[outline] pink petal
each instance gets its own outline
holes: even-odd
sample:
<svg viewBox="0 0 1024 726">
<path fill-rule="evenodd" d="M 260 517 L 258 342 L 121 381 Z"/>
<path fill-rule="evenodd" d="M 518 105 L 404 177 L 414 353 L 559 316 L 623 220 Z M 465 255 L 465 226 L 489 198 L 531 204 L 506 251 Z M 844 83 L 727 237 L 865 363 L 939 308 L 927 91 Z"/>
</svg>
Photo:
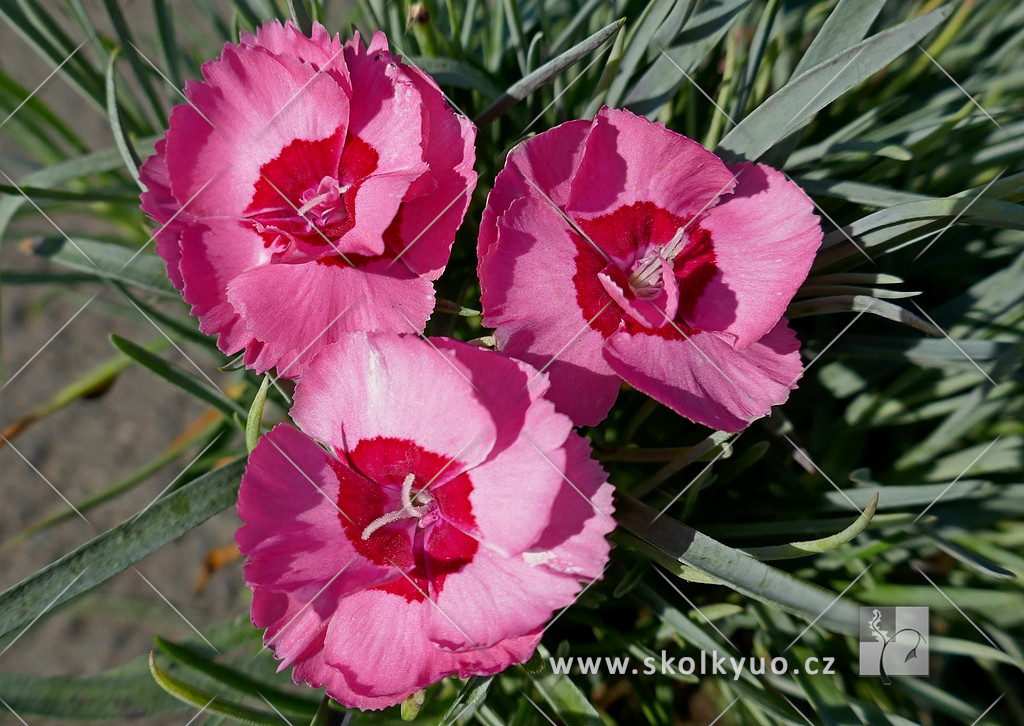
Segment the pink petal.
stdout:
<svg viewBox="0 0 1024 726">
<path fill-rule="evenodd" d="M 261 25 L 254 36 L 246 31 L 241 34 L 240 41 L 242 45 L 257 45 L 267 49 L 274 54 L 288 54 L 321 68 L 327 65 L 333 70 L 344 71 L 344 64 L 338 61 L 342 58 L 343 47 L 336 33 L 333 37 L 320 22 L 313 22 L 311 37 L 304 35 L 289 19 L 283 26 L 278 20 L 270 20 Z"/>
<path fill-rule="evenodd" d="M 463 220 L 477 182 L 477 175 L 474 171 L 476 128 L 469 119 L 452 112 L 433 79 L 411 66 L 399 66 L 419 90 L 422 101 L 423 128 L 426 132 L 422 141 L 424 159 L 431 168 L 410 187 L 398 216 L 385 235 L 385 240 L 402 261 L 418 274 L 433 280 L 440 276 L 448 260 L 456 232 Z"/>
<path fill-rule="evenodd" d="M 424 128 L 421 94 L 415 83 L 409 79 L 386 49 L 372 52 L 365 50 L 357 37 L 346 44 L 344 56 L 352 79 L 352 105 L 350 115 L 349 137 L 357 137 L 370 146 L 377 155 L 376 170 L 359 185 L 355 195 L 356 225 L 341 238 L 344 245 L 358 244 L 379 254 L 384 250 L 384 234 L 394 218 L 408 189 L 429 167 L 423 156 L 421 144 Z"/>
<path fill-rule="evenodd" d="M 699 214 L 711 206 L 719 196 L 731 190 L 734 185 L 733 176 L 719 158 L 690 139 L 626 111 L 603 107 L 595 119 L 587 139 L 584 153 L 572 181 L 572 191 L 565 209 L 572 215 L 599 215 L 639 202 L 650 202 L 671 213 L 684 218 Z"/>
<path fill-rule="evenodd" d="M 718 271 L 704 289 L 693 312 L 693 325 L 699 329 L 719 331 L 739 350 L 749 346 L 774 327 L 808 273 L 823 234 L 811 201 L 803 191 L 780 172 L 763 165 L 744 163 L 731 168 L 739 174 L 738 183 L 732 194 L 721 200 L 699 224 L 711 234 Z"/>
<path fill-rule="evenodd" d="M 171 191 L 166 158 L 166 139 L 162 138 L 155 143 L 154 153 L 140 168 L 140 181 L 147 189 L 141 196 L 141 209 L 161 226 L 154 235 L 156 252 L 166 263 L 168 276 L 175 288 L 181 291 L 184 285 L 179 267 L 181 255 L 181 236 L 185 228 L 194 221 L 187 208 L 183 210 Z"/>
<path fill-rule="evenodd" d="M 234 353 L 252 343 L 253 337 L 236 309 L 228 299 L 225 288 L 236 277 L 249 269 L 269 262 L 270 255 L 261 238 L 247 226 L 231 220 L 210 220 L 202 224 L 195 224 L 184 229 L 181 240 L 181 257 L 179 265 L 184 287 L 183 298 L 192 305 L 192 314 L 199 318 L 201 332 L 218 336 L 218 347 L 227 354 Z"/>
<path fill-rule="evenodd" d="M 550 401 L 538 400 L 531 407 L 520 435 L 513 444 L 472 470 L 473 489 L 470 499 L 477 527 L 476 538 L 487 547 L 507 556 L 518 555 L 535 543 L 548 521 L 562 514 L 552 512 L 552 506 L 564 483 L 562 472 L 566 464 L 566 453 L 562 447 L 571 430 L 571 422 L 566 416 L 556 413 Z M 516 517 L 510 517 L 508 512 L 516 512 Z"/>
<path fill-rule="evenodd" d="M 577 120 L 564 123 L 535 136 L 516 147 L 509 153 L 504 167 L 496 178 L 481 219 L 477 253 L 480 261 L 486 257 L 498 236 L 497 219 L 510 208 L 514 200 L 528 195 L 542 202 L 545 194 L 555 205 L 564 206 L 568 199 L 572 177 L 582 157 L 584 143 L 592 125 L 588 121 Z"/>
<path fill-rule="evenodd" d="M 590 447 L 587 441 L 573 431 L 565 442 L 566 458 L 565 476 L 566 484 L 561 489 L 551 509 L 555 516 L 550 517 L 546 528 L 523 558 L 530 564 L 542 566 L 591 583 L 602 575 L 609 556 L 610 544 L 605 538 L 615 527 L 612 502 L 614 487 L 608 483 L 606 473 L 597 462 L 590 458 Z"/>
<path fill-rule="evenodd" d="M 497 222 L 498 236 L 479 266 L 485 326 L 493 327 L 501 350 L 547 373 L 552 381 L 548 397 L 560 412 L 567 414 L 579 425 L 595 425 L 606 416 L 618 393 L 619 380 L 602 356 L 603 336 L 583 316 L 572 280 L 576 270 L 576 247 L 560 214 L 547 202 L 525 198 L 516 201 Z"/>
<path fill-rule="evenodd" d="M 459 462 L 445 470 L 445 477 L 450 478 L 482 461 L 493 447 L 496 437 L 496 427 L 489 409 L 477 399 L 467 373 L 450 352 L 437 351 L 418 337 L 351 333 L 324 350 L 306 369 L 296 389 L 291 416 L 308 434 L 335 447 L 349 451 L 361 440 L 388 437 L 412 441 L 430 452 L 455 459 Z"/>
<path fill-rule="evenodd" d="M 507 558 L 481 547 L 470 563 L 445 579 L 443 588 L 437 597 L 436 608 L 424 621 L 425 634 L 433 641 L 452 649 L 476 648 L 493 645 L 504 639 L 538 629 L 551 618 L 555 610 L 572 603 L 581 586 L 576 578 L 557 573 L 545 567 L 530 565 L 523 557 Z"/>
<path fill-rule="evenodd" d="M 315 141 L 327 138 L 348 124 L 349 96 L 330 73 L 318 73 L 310 66 L 288 55 L 275 56 L 261 46 L 228 46 L 219 60 L 203 65 L 205 83 L 190 82 L 185 89 L 190 102 L 174 108 L 167 137 L 167 162 L 174 195 L 195 216 L 241 216 L 250 204 L 262 166 L 277 157 L 283 148 L 297 139 Z"/>
<path fill-rule="evenodd" d="M 412 693 L 448 675 L 457 674 L 463 677 L 493 673 L 529 658 L 539 640 L 539 633 L 531 632 L 502 642 L 490 648 L 459 652 L 443 649 L 426 637 L 425 624 L 439 615 L 436 604 L 428 601 L 412 604 L 400 596 L 377 590 L 368 590 L 341 601 L 328 629 L 323 659 L 340 672 L 347 687 L 346 691 L 334 692 L 328 683 L 328 693 L 339 702 L 363 708 L 379 708 L 399 702 Z"/>
<path fill-rule="evenodd" d="M 422 330 L 433 309 L 433 290 L 430 281 L 414 276 L 404 265 L 392 265 L 384 258 L 353 269 L 343 263 L 313 262 L 302 264 L 273 264 L 252 268 L 231 280 L 227 286 L 227 298 L 243 319 L 254 337 L 265 343 L 258 356 L 247 356 L 246 364 L 261 372 L 276 366 L 281 376 L 296 378 L 321 349 L 338 339 L 345 332 L 355 330 L 410 332 Z"/>
<path fill-rule="evenodd" d="M 250 457 L 239 491 L 238 512 L 244 524 L 235 535 L 241 551 L 247 558 L 245 570 L 246 581 L 256 592 L 252 612 L 254 625 L 267 628 L 266 641 L 287 664 L 299 656 L 331 613 L 334 602 L 347 594 L 394 578 L 393 569 L 376 566 L 358 554 L 344 534 L 339 518 L 345 516 L 343 503 L 338 501 L 339 487 L 328 453 L 300 431 L 282 424 L 261 438 Z"/>
<path fill-rule="evenodd" d="M 655 335 L 618 333 L 609 338 L 606 353 L 609 364 L 626 382 L 689 419 L 719 430 L 734 432 L 743 429 L 753 420 L 769 414 L 771 407 L 784 402 L 801 374 L 802 368 L 799 352 L 799 342 L 784 318 L 764 337 L 738 352 L 713 332 L 693 334 L 687 339 L 669 340 Z"/>
</svg>

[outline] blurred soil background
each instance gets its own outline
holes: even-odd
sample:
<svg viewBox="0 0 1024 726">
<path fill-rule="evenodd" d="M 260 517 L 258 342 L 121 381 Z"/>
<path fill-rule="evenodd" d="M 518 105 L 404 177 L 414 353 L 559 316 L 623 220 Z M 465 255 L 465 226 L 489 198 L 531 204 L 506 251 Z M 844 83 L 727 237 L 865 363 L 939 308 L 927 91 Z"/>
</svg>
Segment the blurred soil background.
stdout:
<svg viewBox="0 0 1024 726">
<path fill-rule="evenodd" d="M 4 590 L 142 509 L 161 494 L 197 451 L 179 458 L 126 495 L 87 513 L 88 523 L 77 517 L 13 545 L 9 540 L 41 517 L 69 510 L 70 506 L 98 493 L 166 450 L 176 437 L 203 417 L 206 407 L 139 366 L 132 366 L 107 390 L 90 399 L 78 401 L 26 428 L 8 444 L 0 438 L 0 587 Z M 215 574 L 201 594 L 195 593 L 208 551 L 231 543 L 239 520 L 230 509 L 140 563 L 136 568 L 152 585 L 130 569 L 92 593 L 40 618 L 11 644 L 0 642 L 0 671 L 39 674 L 94 674 L 148 654 L 154 633 L 175 639 L 193 634 L 189 623 L 201 629 L 245 609 L 245 591 L 238 562 Z M 141 343 L 162 335 L 138 313 L 126 312 L 118 295 L 106 286 L 91 284 L 75 289 L 5 284 L 0 289 L 3 376 L 0 385 L 0 431 L 46 402 L 59 390 L 116 352 L 108 337 L 111 332 Z M 114 142 L 104 114 L 72 90 L 57 73 L 37 93 L 64 119 L 74 119 L 75 129 L 92 150 L 112 147 Z M 60 233 L 27 203 L 0 248 L 0 270 L 51 270 L 50 264 L 31 255 L 32 238 Z M 55 70 L 6 25 L 0 25 L 0 67 L 27 88 L 34 89 Z M 26 156 L 0 126 L 0 168 L 14 180 L 31 170 Z M 123 8 L 134 28 L 153 28 L 148 3 L 129 0 Z M 62 2 L 41 2 L 75 39 L 82 34 L 66 16 Z M 208 358 L 188 353 L 221 388 L 229 385 L 228 375 L 218 372 Z M 102 34 L 111 32 L 100 4 L 87 3 Z M 194 714 L 181 714 L 136 723 L 184 723 Z M 171 349 L 160 354 L 185 368 L 192 364 Z M 17 722 L 1 706 L 0 722 Z"/>
</svg>

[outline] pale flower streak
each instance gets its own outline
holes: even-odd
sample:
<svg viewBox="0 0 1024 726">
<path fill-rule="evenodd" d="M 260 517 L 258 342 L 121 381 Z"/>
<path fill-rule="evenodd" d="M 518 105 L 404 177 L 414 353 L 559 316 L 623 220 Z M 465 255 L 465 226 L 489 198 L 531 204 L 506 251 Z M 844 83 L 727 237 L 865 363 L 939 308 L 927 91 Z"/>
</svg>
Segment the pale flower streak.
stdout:
<svg viewBox="0 0 1024 726">
<path fill-rule="evenodd" d="M 712 629 L 727 643 L 731 646 L 734 652 L 740 652 L 735 643 L 724 634 L 695 604 L 677 585 L 669 576 L 664 573 L 660 567 L 655 566 L 654 569 L 668 584 L 679 596 L 683 598 L 692 609 L 699 614 Z"/>
<path fill-rule="evenodd" d="M 415 334 L 423 340 L 454 370 L 463 378 L 478 395 L 483 396 L 482 391 L 473 382 L 456 364 L 453 359 L 441 352 L 432 340 L 417 328 L 400 309 L 394 308 L 405 320 Z"/>
<path fill-rule="evenodd" d="M 870 570 L 874 563 L 871 563 L 834 598 L 825 609 L 806 626 L 786 647 L 783 651 L 784 654 L 789 651 L 818 621 L 822 617 L 830 610 L 832 606 L 842 598 L 853 586 L 865 574 Z"/>
<path fill-rule="evenodd" d="M 922 46 L 918 42 L 917 46 L 931 61 L 950 81 L 954 83 L 959 90 L 994 124 L 1001 129 L 1001 125 L 988 113 L 972 95 L 968 93 L 956 79 Z"/>
<path fill-rule="evenodd" d="M 974 197 L 964 206 L 947 225 L 937 232 L 929 243 L 915 255 L 912 262 L 915 262 L 922 255 L 949 229 L 961 218 L 976 201 L 980 199 L 984 194 L 1010 167 L 1005 167 Z"/>
<path fill-rule="evenodd" d="M 921 569 L 915 562 L 911 562 L 911 567 L 916 571 L 948 602 L 973 626 L 992 647 L 999 651 L 1004 652 L 1002 648 L 978 626 L 976 622 L 971 618 Z"/>
<path fill-rule="evenodd" d="M 949 334 L 945 329 L 940 326 L 911 298 L 910 303 L 937 329 L 942 332 L 943 336 L 973 365 L 991 383 L 993 387 L 999 386 L 988 374 Z"/>
<path fill-rule="evenodd" d="M 911 523 L 912 525 L 917 523 L 946 493 L 951 488 L 1001 439 L 1003 435 L 1000 434 L 988 444 L 983 451 L 976 456 L 961 473 L 934 498 L 915 518 Z"/>
<path fill-rule="evenodd" d="M 89 568 L 87 565 L 83 570 L 76 575 L 51 601 L 47 606 L 42 609 L 15 638 L 10 641 L 0 652 L 0 656 L 3 656 L 24 634 L 28 630 L 47 612 L 57 603 L 60 599 L 85 573 Z"/>
</svg>

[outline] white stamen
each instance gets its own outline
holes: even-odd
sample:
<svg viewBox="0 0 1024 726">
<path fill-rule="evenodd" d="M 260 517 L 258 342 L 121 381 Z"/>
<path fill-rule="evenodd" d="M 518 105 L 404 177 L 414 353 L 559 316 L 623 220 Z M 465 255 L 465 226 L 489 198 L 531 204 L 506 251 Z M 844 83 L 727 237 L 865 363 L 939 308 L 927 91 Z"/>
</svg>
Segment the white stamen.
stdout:
<svg viewBox="0 0 1024 726">
<path fill-rule="evenodd" d="M 332 196 L 332 192 L 328 191 L 311 199 L 304 204 L 296 211 L 299 216 L 305 217 L 306 213 L 308 212 L 316 206 L 328 200 Z"/>
<path fill-rule="evenodd" d="M 419 506 L 414 505 L 412 497 L 412 488 L 415 478 L 414 473 L 409 473 L 403 482 L 401 493 L 401 508 L 378 517 L 365 527 L 360 538 L 365 541 L 376 531 L 386 525 L 403 519 L 412 518 L 420 520 L 430 511 L 430 503 L 434 500 L 424 491 L 419 492 L 416 496 L 417 501 L 424 497 L 425 503 Z"/>
<path fill-rule="evenodd" d="M 682 248 L 685 229 L 680 228 L 669 242 L 660 250 L 654 250 L 652 255 L 642 264 L 629 276 L 628 283 L 633 290 L 638 293 L 642 291 L 646 292 L 653 288 L 657 288 L 661 282 L 661 265 L 663 260 L 672 263 Z"/>
</svg>

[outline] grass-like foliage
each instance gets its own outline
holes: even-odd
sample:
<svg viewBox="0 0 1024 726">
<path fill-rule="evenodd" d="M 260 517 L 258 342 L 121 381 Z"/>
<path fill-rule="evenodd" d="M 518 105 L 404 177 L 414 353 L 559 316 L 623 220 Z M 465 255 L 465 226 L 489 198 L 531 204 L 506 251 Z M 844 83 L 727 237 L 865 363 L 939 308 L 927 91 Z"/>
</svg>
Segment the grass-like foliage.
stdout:
<svg viewBox="0 0 1024 726">
<path fill-rule="evenodd" d="M 729 160 L 760 160 L 783 170 L 812 196 L 826 234 L 811 274 L 789 309 L 809 367 L 788 403 L 738 435 L 711 433 L 632 391 L 623 391 L 608 421 L 586 432 L 618 491 L 616 545 L 604 578 L 554 621 L 533 661 L 489 678 L 449 679 L 400 709 L 349 715 L 278 673 L 239 601 L 236 617 L 176 642 L 157 639 L 153 652 L 99 675 L 42 676 L 19 672 L 18 662 L 0 658 L 0 719 L 80 719 L 118 722 L 173 713 L 181 724 L 203 709 L 196 722 L 304 723 L 585 724 L 1024 724 L 1024 478 L 1024 368 L 1024 6 L 1011 0 L 962 1 L 798 0 L 361 0 L 354 5 L 323 0 L 237 0 L 226 2 L 1 0 L 0 15 L 65 90 L 109 119 L 109 144 L 93 147 L 80 137 L 75 119 L 44 103 L 12 68 L 0 69 L 0 237 L 5 247 L 1 286 L 32 286 L 41 305 L 60 298 L 79 304 L 103 293 L 104 314 L 152 324 L 148 342 L 113 336 L 109 360 L 85 372 L 73 368 L 27 413 L 0 406 L 5 501 L 40 483 L 11 451 L 21 433 L 62 408 L 81 406 L 134 365 L 148 369 L 154 385 L 179 387 L 211 412 L 138 470 L 73 505 L 85 515 L 160 473 L 190 467 L 157 502 L 0 594 L 0 650 L 39 619 L 68 617 L 67 603 L 87 607 L 91 590 L 233 504 L 249 440 L 288 414 L 287 387 L 265 386 L 198 332 L 152 249 L 152 227 L 138 207 L 138 170 L 201 64 L 269 17 L 323 23 L 333 32 L 385 30 L 396 52 L 434 76 L 455 107 L 477 122 L 479 185 L 438 292 L 441 299 L 427 332 L 469 340 L 490 335 L 481 325 L 474 241 L 486 195 L 509 150 L 530 135 L 570 119 L 591 118 L 603 104 L 631 109 L 689 136 Z M 928 678 L 859 676 L 860 605 L 929 607 Z M 786 673 L 679 673 L 678 664 L 701 653 L 788 660 Z M 0 558 L 66 526 L 77 514 L 65 507 L 4 533 Z M 595 672 L 556 673 L 548 656 L 632 658 L 622 674 L 603 661 Z M 32 365 L 5 354 L 4 388 Z M 801 666 L 809 656 L 831 663 L 830 673 L 809 674 Z M 171 360 L 174 348 L 186 348 L 196 368 Z M 46 259 L 33 267 L 8 262 L 25 253 Z M 242 579 L 237 562 L 212 576 Z M 675 673 L 659 672 L 663 656 L 674 659 Z"/>
</svg>

